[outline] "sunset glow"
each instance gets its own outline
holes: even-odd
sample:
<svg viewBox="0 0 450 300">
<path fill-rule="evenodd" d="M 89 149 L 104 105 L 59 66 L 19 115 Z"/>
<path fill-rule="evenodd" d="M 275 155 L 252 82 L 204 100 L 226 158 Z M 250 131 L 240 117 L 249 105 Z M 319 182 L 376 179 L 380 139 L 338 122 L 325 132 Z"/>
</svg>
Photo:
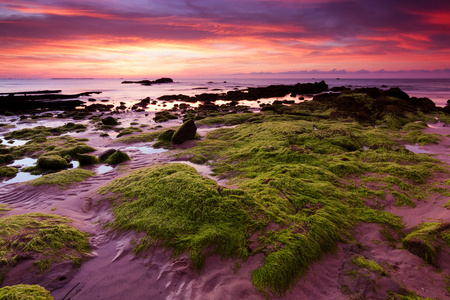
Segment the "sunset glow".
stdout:
<svg viewBox="0 0 450 300">
<path fill-rule="evenodd" d="M 338 70 L 354 75 L 382 70 L 386 72 L 403 71 L 413 74 L 431 74 L 436 77 L 450 77 L 450 2 L 443 0 L 436 0 L 431 2 L 399 0 L 393 1 L 345 0 L 253 0 L 249 1 L 233 0 L 210 1 L 204 0 L 176 0 L 172 1 L 154 0 L 104 1 L 0 0 L 0 78 L 59 77 L 137 77 L 176 76 L 217 76 L 227 74 L 289 73 L 312 74 L 313 70 L 325 74 L 336 74 Z"/>
</svg>

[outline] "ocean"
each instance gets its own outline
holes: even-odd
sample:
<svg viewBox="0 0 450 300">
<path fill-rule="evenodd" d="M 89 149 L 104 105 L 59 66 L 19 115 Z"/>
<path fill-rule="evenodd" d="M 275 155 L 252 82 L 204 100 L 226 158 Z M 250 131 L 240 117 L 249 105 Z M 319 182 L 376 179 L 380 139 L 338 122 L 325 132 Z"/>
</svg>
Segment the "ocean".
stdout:
<svg viewBox="0 0 450 300">
<path fill-rule="evenodd" d="M 194 95 L 204 93 L 216 93 L 225 92 L 235 89 L 243 89 L 249 87 L 260 87 L 275 84 L 284 84 L 289 85 L 298 83 L 314 82 L 324 80 L 331 88 L 336 86 L 367 87 L 375 87 L 385 89 L 393 87 L 399 87 L 412 97 L 427 97 L 434 101 L 437 106 L 445 106 L 450 98 L 450 79 L 388 79 L 384 78 L 372 79 L 352 79 L 344 78 L 340 79 L 304 78 L 255 78 L 223 77 L 225 78 L 200 79 L 196 78 L 190 79 L 174 79 L 174 83 L 164 84 L 157 84 L 150 86 L 144 86 L 137 84 L 122 84 L 122 80 L 142 80 L 142 78 L 138 79 L 55 79 L 0 79 L 0 93 L 18 92 L 44 90 L 62 90 L 62 94 L 73 94 L 91 91 L 101 91 L 101 94 L 91 96 L 99 100 L 103 100 L 115 104 L 122 102 L 129 104 L 148 97 L 155 99 L 163 95 L 176 94 Z M 148 78 L 153 81 L 158 78 Z"/>
</svg>

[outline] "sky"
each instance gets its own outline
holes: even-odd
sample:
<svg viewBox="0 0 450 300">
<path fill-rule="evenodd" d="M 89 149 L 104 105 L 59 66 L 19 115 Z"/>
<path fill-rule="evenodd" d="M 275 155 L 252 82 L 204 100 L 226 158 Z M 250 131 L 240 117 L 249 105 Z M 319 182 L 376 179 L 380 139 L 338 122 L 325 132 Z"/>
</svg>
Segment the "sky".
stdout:
<svg viewBox="0 0 450 300">
<path fill-rule="evenodd" d="M 99 1 L 85 0 L 0 0 L 0 78 L 42 78 L 67 77 L 111 78 L 210 77 L 232 74 L 243 76 L 313 76 L 319 74 L 333 76 L 368 77 L 450 77 L 450 1 L 446 0 L 106 0 Z"/>
</svg>

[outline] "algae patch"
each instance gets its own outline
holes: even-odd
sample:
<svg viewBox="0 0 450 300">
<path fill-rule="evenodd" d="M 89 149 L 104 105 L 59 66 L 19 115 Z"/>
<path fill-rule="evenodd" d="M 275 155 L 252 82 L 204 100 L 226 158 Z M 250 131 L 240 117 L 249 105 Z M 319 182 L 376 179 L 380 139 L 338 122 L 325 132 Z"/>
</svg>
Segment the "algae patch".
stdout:
<svg viewBox="0 0 450 300">
<path fill-rule="evenodd" d="M 136 245 L 136 253 L 146 249 L 157 240 L 167 247 L 173 249 L 175 255 L 184 252 L 189 252 L 193 265 L 197 268 L 202 268 L 206 255 L 217 254 L 226 257 L 246 258 L 248 254 L 247 243 L 247 230 L 255 225 L 248 211 L 250 202 L 249 195 L 239 190 L 229 190 L 219 187 L 213 180 L 200 176 L 194 168 L 181 164 L 156 165 L 146 169 L 136 171 L 100 189 L 100 193 L 113 192 L 121 197 L 112 197 L 115 219 L 107 226 L 119 230 L 133 230 L 147 234 Z"/>
<path fill-rule="evenodd" d="M 59 172 L 45 175 L 38 178 L 30 181 L 25 184 L 28 184 L 37 186 L 46 184 L 51 185 L 58 185 L 62 189 L 67 188 L 68 185 L 78 182 L 83 181 L 92 176 L 96 176 L 96 173 L 85 169 L 78 168 L 76 169 L 64 170 Z"/>
<path fill-rule="evenodd" d="M 7 286 L 0 288 L 0 299 L 15 300 L 52 300 L 54 299 L 51 295 L 49 291 L 42 287 L 37 285 L 32 285 L 18 284 L 20 285 Z"/>
<path fill-rule="evenodd" d="M 39 270 L 44 271 L 49 269 L 53 263 L 64 261 L 70 261 L 76 267 L 80 265 L 86 254 L 90 252 L 90 246 L 87 238 L 87 234 L 69 225 L 70 219 L 55 215 L 39 213 L 29 213 L 31 214 L 17 215 L 6 217 L 0 219 L 0 267 L 1 275 L 3 276 L 20 261 L 28 259 L 33 259 L 33 265 Z"/>
</svg>

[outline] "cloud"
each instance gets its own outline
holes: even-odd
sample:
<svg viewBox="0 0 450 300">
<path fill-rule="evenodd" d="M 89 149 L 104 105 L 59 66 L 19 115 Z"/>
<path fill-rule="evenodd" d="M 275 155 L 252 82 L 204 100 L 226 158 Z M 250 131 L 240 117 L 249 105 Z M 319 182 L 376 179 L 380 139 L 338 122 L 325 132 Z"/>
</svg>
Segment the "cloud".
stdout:
<svg viewBox="0 0 450 300">
<path fill-rule="evenodd" d="M 450 3 L 446 0 L 421 1 L 395 0 L 236 0 L 211 1 L 207 0 L 108 0 L 102 1 L 76 0 L 0 0 L 0 51 L 9 54 L 9 59 L 19 62 L 21 57 L 50 57 L 61 54 L 79 58 L 79 62 L 88 61 L 96 56 L 103 56 L 107 65 L 107 54 L 114 60 L 129 60 L 131 55 L 137 61 L 152 61 L 146 49 L 152 50 L 152 55 L 160 57 L 164 51 L 171 54 L 174 62 L 193 57 L 201 57 L 200 63 L 208 62 L 207 66 L 212 66 L 216 60 L 216 69 L 226 69 L 222 57 L 226 57 L 229 71 L 254 68 L 276 71 L 289 69 L 293 64 L 310 69 L 328 69 L 332 65 L 340 69 L 363 69 L 374 70 L 389 67 L 401 69 L 432 69 L 450 67 L 450 20 Z M 162 52 L 156 55 L 156 50 Z"/>
</svg>

